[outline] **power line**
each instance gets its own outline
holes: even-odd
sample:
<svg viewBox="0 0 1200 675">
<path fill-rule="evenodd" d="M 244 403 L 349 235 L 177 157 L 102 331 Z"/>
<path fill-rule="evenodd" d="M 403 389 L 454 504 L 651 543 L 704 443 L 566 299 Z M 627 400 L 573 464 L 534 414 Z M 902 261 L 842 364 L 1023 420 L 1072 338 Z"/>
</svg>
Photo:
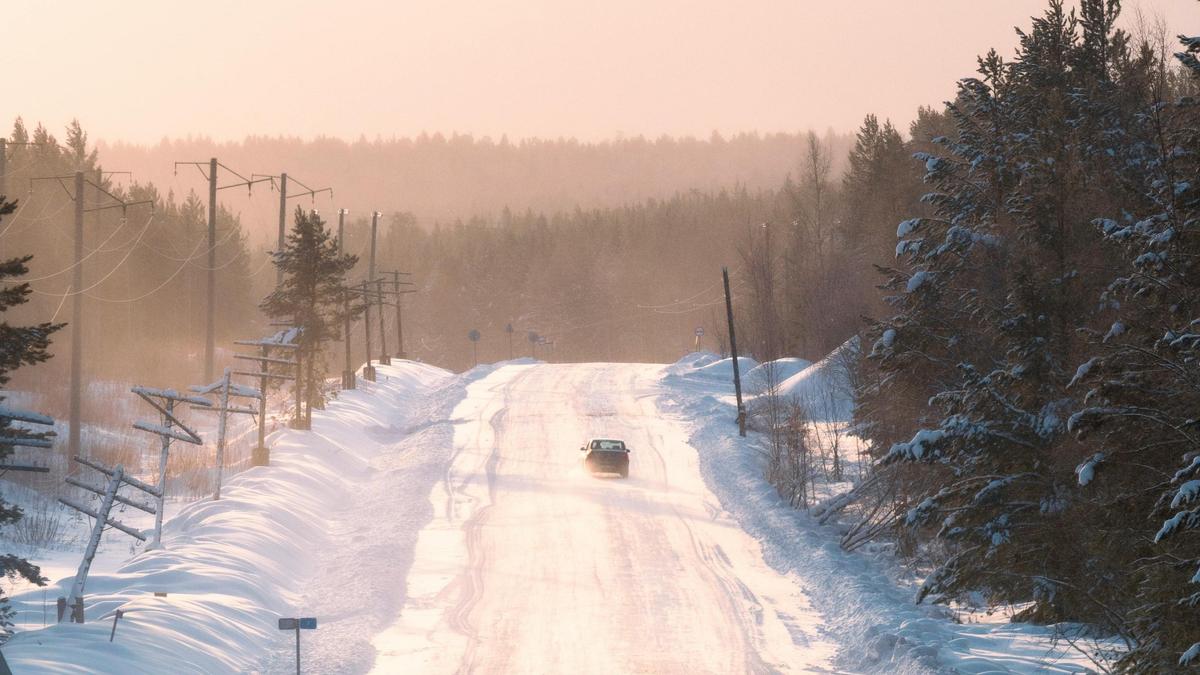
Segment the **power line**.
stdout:
<svg viewBox="0 0 1200 675">
<path fill-rule="evenodd" d="M 104 245 L 108 243 L 126 224 L 126 220 L 122 219 L 121 223 L 98 248 L 94 249 L 75 262 L 68 266 L 55 272 L 40 277 L 30 278 L 24 278 L 17 280 L 6 280 L 6 283 L 27 283 L 41 281 L 58 276 L 72 270 L 97 253 L 101 252 Z M 146 230 L 144 227 L 142 233 Z M 139 239 L 141 234 L 138 235 Z"/>
<path fill-rule="evenodd" d="M 40 295 L 54 297 L 64 297 L 82 295 L 104 283 L 108 279 L 129 259 L 136 247 L 136 241 L 135 245 L 131 247 L 117 264 L 113 267 L 98 281 L 89 286 L 78 291 L 74 291 L 63 294 L 45 292 L 35 288 L 31 287 L 32 292 Z M 139 238 L 144 235 L 153 221 L 154 215 L 152 214 L 139 234 Z M 10 283 L 23 283 L 23 281 L 14 280 Z M 71 268 L 78 267 L 78 263 Z"/>
</svg>

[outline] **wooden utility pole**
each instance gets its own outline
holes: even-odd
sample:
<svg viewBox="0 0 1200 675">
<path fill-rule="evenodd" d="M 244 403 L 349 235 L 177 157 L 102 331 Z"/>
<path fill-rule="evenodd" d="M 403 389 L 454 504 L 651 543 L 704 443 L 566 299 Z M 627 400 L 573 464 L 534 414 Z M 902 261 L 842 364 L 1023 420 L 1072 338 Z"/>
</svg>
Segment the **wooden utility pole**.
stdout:
<svg viewBox="0 0 1200 675">
<path fill-rule="evenodd" d="M 74 255 L 74 265 L 70 292 L 72 296 L 70 385 L 69 404 L 69 433 L 68 452 L 71 457 L 82 456 L 80 447 L 81 430 L 82 380 L 83 296 L 81 292 L 83 284 L 83 263 L 84 174 L 82 170 L 75 172 L 75 200 Z"/>
<path fill-rule="evenodd" d="M 203 441 L 199 435 L 175 415 L 175 405 L 180 402 L 186 402 L 194 406 L 209 407 L 209 402 L 202 398 L 189 396 L 175 391 L 135 386 L 130 390 L 153 407 L 160 414 L 161 424 L 137 421 L 133 424 L 133 428 L 160 436 L 160 457 L 159 474 L 156 498 L 154 535 L 148 549 L 161 547 L 161 535 L 162 521 L 165 508 L 165 489 L 170 449 L 173 441 L 180 441 L 196 445 L 203 445 Z M 67 483 L 77 484 L 68 478 Z"/>
<path fill-rule="evenodd" d="M 219 500 L 224 468 L 224 459 L 227 431 L 227 421 L 230 410 L 231 368 L 225 367 L 220 389 L 218 431 L 216 455 L 216 481 L 213 500 Z"/>
<path fill-rule="evenodd" d="M 284 349 L 298 352 L 298 346 L 290 341 L 296 335 L 288 330 L 284 330 L 271 337 L 255 340 L 236 340 L 234 344 L 243 346 L 258 347 L 258 355 L 234 354 L 235 359 L 255 361 L 259 363 L 259 371 L 247 371 L 235 370 L 232 374 L 254 378 L 259 382 L 258 410 L 257 414 L 258 430 L 257 447 L 252 451 L 251 466 L 269 466 L 269 448 L 265 445 L 267 413 L 267 393 L 270 380 L 296 381 L 294 376 L 276 372 L 269 372 L 269 365 L 288 367 L 295 365 L 294 361 L 272 355 L 271 349 Z"/>
<path fill-rule="evenodd" d="M 6 196 L 7 178 L 7 139 L 0 137 L 0 196 Z"/>
<path fill-rule="evenodd" d="M 736 343 L 733 313 L 728 270 L 726 266 L 722 268 L 728 325 L 737 407 L 737 421 L 739 428 L 739 435 L 744 437 L 746 433 L 746 414 L 743 402 L 737 349 Z"/>
<path fill-rule="evenodd" d="M 58 502 L 95 519 L 95 523 L 71 589 L 70 598 L 59 598 L 60 615 L 58 620 L 62 621 L 62 610 L 70 606 L 72 622 L 84 623 L 84 602 L 83 595 L 89 570 L 106 527 L 111 527 L 144 542 L 146 538 L 141 532 L 110 517 L 113 503 L 117 502 L 137 508 L 148 513 L 153 513 L 153 507 L 117 494 L 121 484 L 125 483 L 153 497 L 162 495 L 158 489 L 125 474 L 121 465 L 111 468 L 77 456 L 74 461 L 98 471 L 110 480 L 105 488 L 69 478 L 67 482 L 102 497 L 99 510 L 95 511 L 66 497 L 59 497 Z"/>
</svg>

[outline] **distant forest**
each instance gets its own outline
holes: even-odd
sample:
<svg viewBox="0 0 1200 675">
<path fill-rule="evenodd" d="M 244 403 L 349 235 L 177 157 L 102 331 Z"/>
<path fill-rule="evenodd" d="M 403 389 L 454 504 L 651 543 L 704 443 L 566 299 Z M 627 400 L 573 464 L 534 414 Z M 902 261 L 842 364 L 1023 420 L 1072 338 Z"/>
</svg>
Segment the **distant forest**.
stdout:
<svg viewBox="0 0 1200 675">
<path fill-rule="evenodd" d="M 423 134 L 419 137 L 348 141 L 332 138 L 307 139 L 251 136 L 239 142 L 216 142 L 203 138 L 165 139 L 152 147 L 101 142 L 96 146 L 104 168 L 132 171 L 135 180 L 154 183 L 164 191 L 183 192 L 197 186 L 195 172 L 174 171 L 174 162 L 206 160 L 214 156 L 241 173 L 286 173 L 313 188 L 333 187 L 333 196 L 298 202 L 331 213 L 342 207 L 359 214 L 375 211 L 412 213 L 423 226 L 499 215 L 503 209 L 544 213 L 625 206 L 646 200 L 668 198 L 679 192 L 746 188 L 751 191 L 778 187 L 787 175 L 796 173 L 807 135 L 800 133 L 742 133 L 725 138 L 715 133 L 708 139 L 662 137 L 654 139 L 638 137 L 591 143 L 568 139 L 496 139 L 466 135 Z M 268 191 L 256 189 L 252 200 L 231 192 L 221 197 L 245 217 L 253 241 L 272 234 L 279 210 Z M 821 138 L 833 148 L 839 172 L 853 138 L 826 131 Z"/>
<path fill-rule="evenodd" d="M 782 241 L 798 231 L 807 152 L 821 152 L 821 182 L 833 184 L 849 139 L 829 134 L 740 135 L 730 139 L 632 139 L 596 144 L 561 141 L 494 142 L 461 136 L 358 143 L 256 139 L 218 146 L 197 141 L 164 143 L 151 149 L 91 144 L 80 124 L 72 123 L 63 136 L 17 119 L 8 137 L 5 189 L 19 207 L 5 220 L 0 245 L 31 255 L 32 302 L 17 311 L 22 320 L 65 319 L 76 292 L 85 297 L 85 363 L 89 375 L 171 387 L 197 379 L 203 336 L 204 281 L 208 271 L 205 179 L 192 165 L 175 168 L 174 161 L 203 161 L 214 154 L 240 174 L 284 170 L 314 188 L 334 185 L 335 200 L 299 198 L 288 206 L 316 207 L 334 229 L 337 208 L 347 208 L 346 248 L 361 257 L 353 278 L 366 276 L 370 211 L 381 210 L 377 267 L 411 272 L 418 292 L 405 298 L 407 355 L 458 370 L 471 366 L 468 330 L 481 330 L 480 359 L 497 361 L 510 355 L 507 325 L 513 325 L 512 355 L 530 354 L 530 332 L 546 338 L 538 357 L 575 360 L 670 361 L 693 347 L 695 327 L 706 328 L 702 347 L 721 348 L 720 267 L 731 265 L 739 291 L 746 287 L 738 266 L 768 222 Z M 275 283 L 269 259 L 278 218 L 278 194 L 262 183 L 251 193 L 240 188 L 219 191 L 217 268 L 217 348 L 270 330 L 256 308 Z M 82 289 L 72 289 L 74 220 L 71 175 L 78 166 L 87 176 Z M 51 386 L 68 361 L 61 358 L 19 374 L 16 386 Z M 851 313 L 828 338 L 812 343 L 810 357 L 845 338 L 858 318 Z M 829 194 L 820 216 L 828 240 L 838 216 Z M 357 360 L 362 358 L 361 324 L 352 337 Z M 220 185 L 241 181 L 222 169 Z M 117 200 L 154 202 L 121 209 Z"/>
</svg>

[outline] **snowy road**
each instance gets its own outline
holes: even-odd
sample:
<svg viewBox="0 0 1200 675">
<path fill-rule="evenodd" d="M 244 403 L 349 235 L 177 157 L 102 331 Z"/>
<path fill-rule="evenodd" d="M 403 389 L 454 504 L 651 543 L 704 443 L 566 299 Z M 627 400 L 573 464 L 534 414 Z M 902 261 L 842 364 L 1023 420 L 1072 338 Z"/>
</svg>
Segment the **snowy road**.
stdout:
<svg viewBox="0 0 1200 675">
<path fill-rule="evenodd" d="M 403 616 L 375 639 L 377 672 L 410 671 L 423 664 L 428 672 L 583 673 L 650 672 L 654 673 L 827 672 L 834 649 L 814 628 L 821 624 L 795 580 L 776 573 L 763 563 L 758 542 L 737 528 L 704 485 L 683 428 L 655 408 L 662 366 L 600 364 L 507 366 L 472 384 L 454 412 L 454 455 L 445 479 L 433 492 L 435 519 L 421 534 Z M 632 448 L 629 480 L 591 477 L 579 467 L 579 446 L 589 437 L 621 438 Z"/>
<path fill-rule="evenodd" d="M 995 622 L 958 623 L 944 608 L 913 604 L 914 582 L 897 574 L 895 559 L 844 552 L 837 531 L 788 506 L 763 479 L 761 437 L 737 437 L 729 382 L 730 363 L 696 353 L 670 366 L 617 364 L 556 365 L 521 362 L 482 366 L 460 375 L 408 361 L 379 368 L 380 380 L 343 393 L 315 415 L 312 432 L 283 429 L 271 434 L 272 462 L 232 476 L 220 501 L 203 499 L 182 507 L 164 526 L 164 549 L 122 557 L 118 544 L 87 582 L 87 623 L 28 627 L 4 644 L 4 655 L 16 673 L 286 673 L 295 669 L 295 637 L 275 629 L 280 616 L 318 616 L 320 626 L 303 637 L 304 672 L 353 675 L 364 673 L 675 673 L 850 672 L 922 675 L 929 673 L 1082 673 L 1092 665 L 1052 628 Z M 632 449 L 629 479 L 591 477 L 580 468 L 580 443 L 596 436 L 623 438 Z M 61 573 L 50 588 L 21 591 L 12 599 L 19 616 L 41 616 L 44 596 L 63 595 L 72 577 Z M 111 616 L 117 607 L 127 613 L 113 642 Z"/>
</svg>

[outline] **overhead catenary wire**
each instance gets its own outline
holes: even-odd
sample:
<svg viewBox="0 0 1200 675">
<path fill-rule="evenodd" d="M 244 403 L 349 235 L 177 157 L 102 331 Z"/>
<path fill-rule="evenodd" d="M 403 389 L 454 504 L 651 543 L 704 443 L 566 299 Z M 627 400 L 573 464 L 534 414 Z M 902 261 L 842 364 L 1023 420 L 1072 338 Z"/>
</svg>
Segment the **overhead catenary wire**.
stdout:
<svg viewBox="0 0 1200 675">
<path fill-rule="evenodd" d="M 27 230 L 34 225 L 55 219 L 58 216 L 72 204 L 71 200 L 67 200 L 60 203 L 59 207 L 52 213 L 46 215 L 45 211 L 49 209 L 52 202 L 48 201 L 43 207 L 42 212 L 35 216 L 23 219 L 21 223 L 22 227 L 12 231 L 12 234 L 18 234 Z M 23 204 L 15 213 L 5 217 L 9 222 L 0 233 L 0 237 L 7 235 L 12 227 L 18 223 L 17 217 L 24 208 Z M 23 203 L 27 205 L 30 200 L 27 200 Z"/>
<path fill-rule="evenodd" d="M 109 252 L 120 250 L 125 247 L 120 247 L 105 251 L 102 248 L 125 227 L 126 221 L 123 217 L 120 225 L 101 243 L 99 247 L 92 250 L 77 261 L 55 272 L 38 277 L 27 277 L 16 280 L 10 280 L 13 282 L 34 282 L 41 281 L 55 277 L 68 272 L 89 259 L 94 255 L 101 252 Z M 149 225 L 149 220 L 140 233 L 136 236 L 135 241 L 142 236 Z"/>
<path fill-rule="evenodd" d="M 53 293 L 39 290 L 31 286 L 31 290 L 36 294 L 52 297 L 64 297 L 76 295 L 82 295 L 102 284 L 110 278 L 116 271 L 122 267 L 136 249 L 136 241 L 116 265 L 115 265 L 97 281 L 90 286 L 76 291 L 71 291 L 65 294 Z M 154 219 L 154 214 L 151 215 L 139 235 L 139 240 L 149 228 Z M 23 281 L 15 281 L 15 283 L 26 283 Z"/>
<path fill-rule="evenodd" d="M 181 263 L 166 279 L 153 289 L 135 297 L 123 299 L 113 299 L 95 295 L 90 293 L 86 294 L 86 297 L 102 302 L 117 304 L 136 302 L 151 296 L 164 288 L 169 284 L 188 266 L 188 262 L 194 257 L 203 240 L 200 240 L 193 249 L 192 255 Z"/>
</svg>

